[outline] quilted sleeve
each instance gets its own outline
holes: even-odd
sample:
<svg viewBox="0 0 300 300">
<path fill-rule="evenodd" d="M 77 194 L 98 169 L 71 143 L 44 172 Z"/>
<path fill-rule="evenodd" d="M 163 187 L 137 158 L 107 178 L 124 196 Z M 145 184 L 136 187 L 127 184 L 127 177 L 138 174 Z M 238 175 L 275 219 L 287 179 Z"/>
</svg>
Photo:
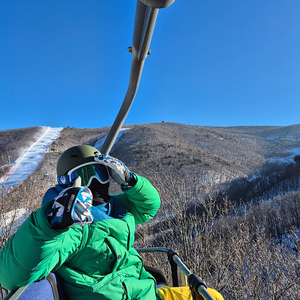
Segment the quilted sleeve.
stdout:
<svg viewBox="0 0 300 300">
<path fill-rule="evenodd" d="M 159 194 L 152 184 L 144 177 L 136 175 L 138 179 L 136 185 L 126 191 L 125 189 L 123 194 L 113 195 L 116 197 L 122 202 L 125 207 L 135 218 L 136 224 L 144 223 L 153 218 L 160 206 L 160 198 Z"/>
</svg>

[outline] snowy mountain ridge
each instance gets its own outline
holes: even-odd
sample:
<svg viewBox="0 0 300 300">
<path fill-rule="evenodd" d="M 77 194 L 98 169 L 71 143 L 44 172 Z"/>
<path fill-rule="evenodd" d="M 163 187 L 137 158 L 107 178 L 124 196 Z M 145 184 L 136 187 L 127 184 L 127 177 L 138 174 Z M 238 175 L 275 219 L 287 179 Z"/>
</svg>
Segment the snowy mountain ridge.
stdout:
<svg viewBox="0 0 300 300">
<path fill-rule="evenodd" d="M 295 155 L 300 155 L 300 125 L 295 125 L 283 127 L 278 126 L 238 127 L 207 127 L 165 122 L 161 123 L 127 126 L 130 131 L 123 129 L 120 133 L 111 152 L 133 166 L 137 165 L 137 161 L 141 160 L 146 164 L 153 164 L 153 157 L 160 161 L 161 165 L 171 165 L 179 161 L 190 168 L 213 169 L 219 172 L 219 167 L 227 169 L 231 173 L 236 173 L 233 177 L 254 173 L 260 170 L 261 166 L 267 163 L 292 163 Z M 15 185 L 33 171 L 43 157 L 47 149 L 55 148 L 57 144 L 61 144 L 60 148 L 64 149 L 69 148 L 63 145 L 70 137 L 75 138 L 70 140 L 69 146 L 83 143 L 91 144 L 100 150 L 109 128 L 101 129 L 56 128 L 44 127 L 37 140 L 31 144 L 23 154 L 11 164 L 13 168 L 1 179 L 0 184 Z M 1 143 L 1 130 L 0 132 L 0 145 Z M 55 150 L 61 153 L 63 150 Z M 123 149 L 131 149 L 124 152 Z"/>
</svg>

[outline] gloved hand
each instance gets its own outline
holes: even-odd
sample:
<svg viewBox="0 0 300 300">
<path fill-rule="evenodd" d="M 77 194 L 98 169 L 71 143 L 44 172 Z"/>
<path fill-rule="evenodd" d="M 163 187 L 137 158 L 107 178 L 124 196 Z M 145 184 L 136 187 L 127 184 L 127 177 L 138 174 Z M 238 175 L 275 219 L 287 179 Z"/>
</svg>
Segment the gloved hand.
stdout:
<svg viewBox="0 0 300 300">
<path fill-rule="evenodd" d="M 96 155 L 95 157 L 95 161 L 99 162 L 104 165 L 107 166 L 111 176 L 114 180 L 115 181 L 120 184 L 123 189 L 127 189 L 135 185 L 137 181 L 137 179 L 134 173 L 133 173 L 125 166 L 123 162 L 111 156 L 102 154 L 100 155 Z"/>
<path fill-rule="evenodd" d="M 91 213 L 91 209 L 93 198 L 91 191 L 85 187 L 71 187 L 63 190 L 60 193 L 54 200 L 52 204 L 48 208 L 46 213 L 48 221 L 53 229 L 64 229 L 76 225 L 84 226 L 85 225 L 93 222 L 93 217 Z"/>
</svg>

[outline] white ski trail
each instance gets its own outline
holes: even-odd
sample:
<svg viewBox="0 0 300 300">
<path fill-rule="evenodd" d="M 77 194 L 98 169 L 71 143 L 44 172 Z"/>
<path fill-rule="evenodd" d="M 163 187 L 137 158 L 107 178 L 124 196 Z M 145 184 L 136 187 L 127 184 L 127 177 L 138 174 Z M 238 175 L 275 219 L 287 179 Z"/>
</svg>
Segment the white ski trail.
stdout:
<svg viewBox="0 0 300 300">
<path fill-rule="evenodd" d="M 18 159 L 13 163 L 13 167 L 9 174 L 3 179 L 1 179 L 0 183 L 5 184 L 5 189 L 16 185 L 23 181 L 30 174 L 34 171 L 44 155 L 46 150 L 53 141 L 59 136 L 60 132 L 63 128 L 55 128 L 47 127 L 47 129 L 43 135 L 34 143 L 30 147 L 24 154 L 23 156 Z"/>
</svg>

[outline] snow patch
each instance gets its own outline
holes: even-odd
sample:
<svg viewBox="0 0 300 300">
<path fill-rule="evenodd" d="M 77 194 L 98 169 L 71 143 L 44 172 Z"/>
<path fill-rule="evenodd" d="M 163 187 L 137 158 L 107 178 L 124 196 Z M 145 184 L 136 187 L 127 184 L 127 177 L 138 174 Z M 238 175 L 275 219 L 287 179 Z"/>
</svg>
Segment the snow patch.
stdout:
<svg viewBox="0 0 300 300">
<path fill-rule="evenodd" d="M 300 148 L 292 148 L 294 149 L 289 149 L 287 153 L 292 154 L 288 156 L 283 158 L 275 157 L 269 159 L 267 160 L 271 163 L 290 163 L 294 162 L 294 159 L 295 155 L 300 155 Z"/>
<path fill-rule="evenodd" d="M 30 213 L 27 209 L 23 208 L 19 209 L 17 209 L 6 213 L 1 216 L 0 225 L 0 235 L 5 236 L 4 232 L 8 231 L 11 233 L 15 233 L 17 230 L 29 215 Z"/>
<path fill-rule="evenodd" d="M 99 150 L 101 150 L 102 147 L 107 136 L 106 134 L 106 136 L 98 140 L 94 145 L 95 148 Z M 120 138 L 124 132 L 125 130 L 129 130 L 131 128 L 122 128 L 119 133 L 114 143 L 114 145 L 117 143 Z M 114 146 L 111 148 L 113 149 Z"/>
<path fill-rule="evenodd" d="M 281 243 L 286 246 L 287 246 L 291 249 L 293 249 L 299 251 L 300 233 L 300 229 L 295 229 L 292 234 L 287 235 L 285 234 L 281 237 Z M 298 248 L 299 249 L 295 249 L 297 244 Z M 280 241 L 276 240 L 278 241 L 275 242 L 280 243 Z"/>
</svg>

